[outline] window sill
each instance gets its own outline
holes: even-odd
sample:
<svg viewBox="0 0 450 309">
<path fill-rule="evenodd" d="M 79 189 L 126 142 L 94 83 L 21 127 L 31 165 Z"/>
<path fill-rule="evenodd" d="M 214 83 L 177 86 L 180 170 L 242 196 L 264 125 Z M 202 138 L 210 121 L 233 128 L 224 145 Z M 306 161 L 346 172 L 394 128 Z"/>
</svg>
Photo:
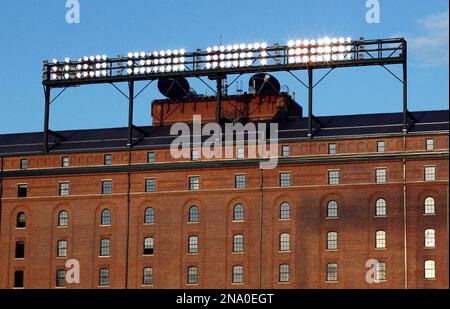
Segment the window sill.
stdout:
<svg viewBox="0 0 450 309">
<path fill-rule="evenodd" d="M 241 223 L 245 222 L 245 220 L 232 220 L 233 223 Z"/>
<path fill-rule="evenodd" d="M 282 222 L 290 222 L 291 220 L 291 218 L 287 218 L 285 219 L 279 218 L 279 221 Z"/>
<path fill-rule="evenodd" d="M 107 256 L 99 256 L 97 257 L 104 259 L 112 257 L 109 255 Z"/>
<path fill-rule="evenodd" d="M 326 217 L 327 220 L 335 220 L 339 219 L 339 217 Z"/>
<path fill-rule="evenodd" d="M 188 283 L 185 285 L 190 286 L 199 286 L 199 284 L 197 283 Z"/>
<path fill-rule="evenodd" d="M 141 284 L 141 287 L 152 287 L 155 285 L 151 284 Z"/>
<path fill-rule="evenodd" d="M 98 288 L 110 288 L 110 286 L 108 285 L 104 286 L 98 286 Z"/>
<path fill-rule="evenodd" d="M 375 218 L 387 218 L 387 215 L 375 215 Z"/>
<path fill-rule="evenodd" d="M 289 282 L 278 282 L 279 285 L 288 285 L 291 283 Z"/>
<path fill-rule="evenodd" d="M 66 226 L 57 226 L 57 229 L 67 229 L 70 227 Z"/>
<path fill-rule="evenodd" d="M 188 256 L 198 256 L 199 255 L 198 251 L 197 253 L 187 253 Z"/>
<path fill-rule="evenodd" d="M 111 224 L 105 225 L 100 224 L 100 227 L 111 227 Z"/>
<path fill-rule="evenodd" d="M 386 251 L 387 250 L 386 246 L 385 248 L 375 248 L 375 250 L 380 251 Z"/>
<path fill-rule="evenodd" d="M 192 225 L 195 224 L 199 224 L 199 221 L 195 222 L 188 222 L 186 223 Z"/>
<path fill-rule="evenodd" d="M 241 286 L 245 283 L 242 282 L 240 283 L 236 283 L 232 282 L 231 285 L 240 286 Z"/>
<path fill-rule="evenodd" d="M 327 249 L 324 251 L 329 252 L 336 252 L 339 250 L 337 249 Z"/>
<path fill-rule="evenodd" d="M 26 259 L 24 258 L 14 258 L 15 261 L 23 261 Z"/>
<path fill-rule="evenodd" d="M 431 250 L 436 249 L 436 246 L 432 246 L 434 247 L 423 247 L 424 250 Z"/>
<path fill-rule="evenodd" d="M 436 213 L 425 213 L 422 215 L 427 216 L 436 216 Z"/>
<path fill-rule="evenodd" d="M 146 257 L 152 257 L 155 255 L 153 254 L 144 254 L 141 256 Z"/>
<path fill-rule="evenodd" d="M 66 289 L 67 287 L 66 286 L 60 287 L 56 286 L 55 289 Z"/>
<path fill-rule="evenodd" d="M 143 223 L 144 226 L 155 226 L 155 223 Z"/>
<path fill-rule="evenodd" d="M 291 253 L 291 251 L 289 250 L 285 250 L 287 251 L 279 251 L 277 252 L 281 254 L 286 253 Z"/>
<path fill-rule="evenodd" d="M 17 290 L 26 289 L 24 287 L 13 287 L 13 289 Z"/>
<path fill-rule="evenodd" d="M 26 230 L 26 227 L 15 227 L 16 230 Z"/>
<path fill-rule="evenodd" d="M 424 278 L 425 281 L 434 281 L 437 279 L 435 278 Z"/>
<path fill-rule="evenodd" d="M 340 282 L 336 280 L 334 281 L 325 281 L 326 284 L 335 284 Z"/>
<path fill-rule="evenodd" d="M 242 255 L 246 252 L 243 251 L 241 252 L 232 252 L 232 255 Z"/>
<path fill-rule="evenodd" d="M 67 256 L 57 256 L 56 259 L 59 260 L 67 259 Z"/>
</svg>

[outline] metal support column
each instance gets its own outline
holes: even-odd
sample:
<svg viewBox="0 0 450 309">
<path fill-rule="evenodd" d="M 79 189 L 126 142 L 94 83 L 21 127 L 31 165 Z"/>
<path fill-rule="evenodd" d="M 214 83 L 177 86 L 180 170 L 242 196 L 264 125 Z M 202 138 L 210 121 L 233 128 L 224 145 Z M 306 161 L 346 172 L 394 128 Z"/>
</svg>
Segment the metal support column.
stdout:
<svg viewBox="0 0 450 309">
<path fill-rule="evenodd" d="M 134 81 L 130 81 L 128 82 L 129 88 L 129 99 L 128 128 L 128 142 L 127 146 L 130 148 L 134 147 L 133 146 L 133 119 L 134 91 Z"/>
<path fill-rule="evenodd" d="M 45 104 L 44 125 L 44 139 L 43 150 L 46 154 L 47 153 L 49 149 L 48 145 L 49 137 L 48 139 L 49 133 L 49 121 L 51 92 L 51 87 L 47 86 L 44 86 L 45 96 Z"/>
<path fill-rule="evenodd" d="M 407 102 L 408 98 L 407 93 L 407 87 L 408 83 L 407 78 L 407 44 L 406 39 L 403 43 L 403 54 L 404 58 L 403 67 L 403 133 L 407 134 L 408 128 L 408 109 Z"/>
<path fill-rule="evenodd" d="M 221 119 L 221 112 L 222 94 L 222 83 L 223 77 L 222 75 L 218 75 L 216 79 L 216 92 L 217 90 L 216 97 L 216 122 L 219 123 L 220 123 Z"/>
<path fill-rule="evenodd" d="M 308 133 L 308 137 L 312 138 L 313 129 L 312 128 L 312 123 L 313 119 L 312 108 L 313 102 L 312 104 L 313 98 L 313 72 L 312 68 L 308 68 Z"/>
</svg>

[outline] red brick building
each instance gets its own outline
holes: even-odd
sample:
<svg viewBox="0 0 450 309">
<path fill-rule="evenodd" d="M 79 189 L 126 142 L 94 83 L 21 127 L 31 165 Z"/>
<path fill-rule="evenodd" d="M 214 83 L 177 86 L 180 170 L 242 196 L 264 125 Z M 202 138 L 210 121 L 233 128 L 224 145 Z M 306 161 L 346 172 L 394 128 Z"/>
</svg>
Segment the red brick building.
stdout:
<svg viewBox="0 0 450 309">
<path fill-rule="evenodd" d="M 127 149 L 127 128 L 58 132 L 64 139 L 50 138 L 50 153 L 42 153 L 42 133 L 0 135 L 0 208 L 1 212 L 0 247 L 0 288 L 99 288 L 449 288 L 448 188 L 449 126 L 448 111 L 412 112 L 414 119 L 407 134 L 402 133 L 402 113 L 320 117 L 312 138 L 307 136 L 307 124 L 300 107 L 287 95 L 264 97 L 243 95 L 225 99 L 223 109 L 235 122 L 244 116 L 251 121 L 277 120 L 279 124 L 279 161 L 276 169 L 260 170 L 258 159 L 246 158 L 246 148 L 234 149 L 236 159 L 173 159 L 168 148 L 174 137 L 169 135 L 170 123 L 192 119 L 192 114 L 200 114 L 206 122 L 214 119 L 215 107 L 214 98 L 198 98 L 183 102 L 155 101 L 152 107 L 154 126 L 140 128 L 145 134 L 135 139 L 133 149 Z M 68 269 L 64 266 L 68 259 L 77 259 L 80 265 L 80 283 L 66 283 L 64 279 Z M 375 279 L 380 283 L 368 284 L 366 261 L 377 259 Z"/>
</svg>

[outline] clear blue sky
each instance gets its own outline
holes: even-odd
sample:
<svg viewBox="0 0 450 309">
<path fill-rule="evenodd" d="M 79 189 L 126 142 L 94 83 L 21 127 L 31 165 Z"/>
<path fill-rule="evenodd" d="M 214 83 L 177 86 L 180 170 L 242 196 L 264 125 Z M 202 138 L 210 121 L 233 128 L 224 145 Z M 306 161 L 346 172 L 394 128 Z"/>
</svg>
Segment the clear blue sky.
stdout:
<svg viewBox="0 0 450 309">
<path fill-rule="evenodd" d="M 290 39 L 319 38 L 323 36 L 344 36 L 372 38 L 383 38 L 403 36 L 409 40 L 409 110 L 448 109 L 449 104 L 448 35 L 448 0 L 381 0 L 381 19 L 379 24 L 368 24 L 365 19 L 366 11 L 365 0 L 243 0 L 239 1 L 173 0 L 156 1 L 140 0 L 79 0 L 81 7 L 81 24 L 68 24 L 65 20 L 66 11 L 65 0 L 26 1 L 2 0 L 0 6 L 0 33 L 2 68 L 0 76 L 0 133 L 42 131 L 44 101 L 41 79 L 42 59 L 48 59 L 103 54 L 111 56 L 132 51 L 184 48 L 189 51 L 219 43 L 220 34 L 224 44 L 261 41 L 285 43 Z M 335 70 L 315 91 L 315 115 L 327 115 L 401 111 L 401 84 L 379 67 Z M 69 89 L 52 105 L 51 128 L 55 130 L 127 126 L 127 102 L 108 84 Z M 139 125 L 150 125 L 150 102 L 160 97 L 155 84 L 136 100 L 135 123 Z M 304 106 L 307 99 L 306 90 L 285 73 L 276 75 L 281 82 L 297 92 L 297 101 Z M 206 87 L 195 81 L 192 85 L 199 93 L 205 93 Z M 396 73 L 401 74 L 400 68 L 392 67 Z M 242 78 L 245 85 L 248 81 L 248 76 Z M 305 79 L 304 73 L 297 73 L 299 77 Z"/>
</svg>

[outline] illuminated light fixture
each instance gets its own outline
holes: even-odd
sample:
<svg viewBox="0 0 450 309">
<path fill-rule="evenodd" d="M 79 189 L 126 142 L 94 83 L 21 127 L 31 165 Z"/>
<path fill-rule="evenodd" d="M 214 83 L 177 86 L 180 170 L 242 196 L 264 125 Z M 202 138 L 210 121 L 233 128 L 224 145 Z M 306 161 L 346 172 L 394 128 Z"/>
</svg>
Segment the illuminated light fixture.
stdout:
<svg viewBox="0 0 450 309">
<path fill-rule="evenodd" d="M 58 60 L 56 59 L 54 59 L 52 60 L 53 64 L 58 64 Z"/>
</svg>

